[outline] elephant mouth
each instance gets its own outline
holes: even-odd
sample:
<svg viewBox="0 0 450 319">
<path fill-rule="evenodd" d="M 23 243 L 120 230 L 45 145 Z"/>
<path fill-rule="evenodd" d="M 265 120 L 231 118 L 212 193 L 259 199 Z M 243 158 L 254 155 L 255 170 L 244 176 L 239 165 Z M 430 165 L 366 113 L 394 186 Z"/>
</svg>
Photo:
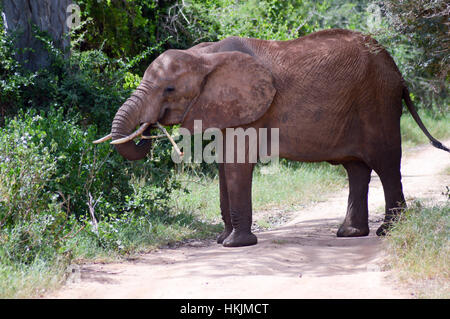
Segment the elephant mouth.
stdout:
<svg viewBox="0 0 450 319">
<path fill-rule="evenodd" d="M 142 132 L 141 136 L 140 134 L 140 139 L 143 140 L 155 139 L 156 138 L 164 137 L 164 135 L 151 135 L 151 131 L 156 128 L 157 128 L 156 124 L 154 124 L 149 126 Z M 140 127 L 143 127 L 141 126 L 147 123 L 142 123 Z"/>
<path fill-rule="evenodd" d="M 139 128 L 134 132 L 127 136 L 117 139 L 111 141 L 110 144 L 116 145 L 123 144 L 135 139 L 135 138 L 139 137 L 144 140 L 152 139 L 162 137 L 165 135 L 158 135 L 154 136 L 150 135 L 151 129 L 158 128 L 160 125 L 158 121 L 153 124 L 146 122 L 140 123 Z M 112 133 L 102 138 L 92 142 L 95 144 L 101 143 L 112 139 Z M 158 118 L 159 122 L 165 118 L 168 113 L 168 108 L 162 109 Z"/>
<path fill-rule="evenodd" d="M 136 131 L 129 135 L 122 138 L 116 139 L 110 143 L 114 145 L 123 144 L 135 139 L 137 137 L 141 136 L 144 132 L 150 128 L 150 123 L 144 123 L 140 125 L 140 127 Z"/>
<path fill-rule="evenodd" d="M 160 112 L 159 116 L 158 117 L 158 121 L 164 123 L 164 118 L 168 115 L 169 111 L 170 110 L 166 107 L 163 107 Z"/>
</svg>

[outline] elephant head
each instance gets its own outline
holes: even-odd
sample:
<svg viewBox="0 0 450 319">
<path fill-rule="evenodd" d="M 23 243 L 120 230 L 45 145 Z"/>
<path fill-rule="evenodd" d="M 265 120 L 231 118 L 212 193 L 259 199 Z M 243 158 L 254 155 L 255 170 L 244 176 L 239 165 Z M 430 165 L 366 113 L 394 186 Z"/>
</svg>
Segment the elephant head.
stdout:
<svg viewBox="0 0 450 319">
<path fill-rule="evenodd" d="M 192 132 L 194 120 L 202 120 L 203 129 L 214 127 L 219 129 L 238 126 L 253 122 L 262 116 L 271 105 L 275 92 L 271 73 L 252 56 L 237 51 L 206 53 L 194 50 L 168 50 L 155 59 L 147 69 L 139 86 L 119 109 L 114 117 L 110 137 L 118 152 L 128 160 L 136 160 L 144 158 L 149 149 L 151 144 L 149 140 L 142 140 L 136 145 L 133 139 L 148 130 L 157 122 L 166 125 L 180 124 Z M 132 133 L 138 125 L 143 125 L 137 132 Z"/>
</svg>

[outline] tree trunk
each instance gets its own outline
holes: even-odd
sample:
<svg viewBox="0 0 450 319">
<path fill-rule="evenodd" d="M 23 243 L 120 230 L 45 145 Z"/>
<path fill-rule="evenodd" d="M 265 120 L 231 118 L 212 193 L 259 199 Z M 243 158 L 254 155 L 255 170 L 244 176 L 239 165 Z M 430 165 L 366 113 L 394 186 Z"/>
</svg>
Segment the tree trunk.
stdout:
<svg viewBox="0 0 450 319">
<path fill-rule="evenodd" d="M 70 40 L 67 34 L 69 30 L 66 20 L 71 13 L 66 12 L 68 7 L 72 2 L 72 0 L 3 0 L 3 8 L 5 28 L 8 33 L 17 32 L 18 34 L 15 45 L 18 50 L 17 55 L 17 59 L 29 70 L 34 71 L 48 66 L 50 62 L 49 55 L 42 42 L 35 38 L 32 33 L 32 26 L 36 25 L 39 30 L 47 32 L 52 39 L 55 46 L 63 50 L 67 50 L 70 45 Z"/>
</svg>

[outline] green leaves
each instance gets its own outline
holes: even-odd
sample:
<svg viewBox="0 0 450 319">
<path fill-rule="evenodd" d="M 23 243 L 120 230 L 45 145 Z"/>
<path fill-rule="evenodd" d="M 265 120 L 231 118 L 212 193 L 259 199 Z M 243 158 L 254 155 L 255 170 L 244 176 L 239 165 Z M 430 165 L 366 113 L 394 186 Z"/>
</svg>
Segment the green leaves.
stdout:
<svg viewBox="0 0 450 319">
<path fill-rule="evenodd" d="M 336 0 L 319 2 L 315 1 L 288 0 L 284 1 L 271 0 L 257 1 L 253 0 L 245 1 L 224 0 L 204 1 L 193 0 L 186 3 L 183 11 L 191 23 L 187 25 L 179 18 L 180 23 L 190 32 L 190 36 L 195 39 L 194 43 L 205 41 L 213 41 L 230 36 L 252 37 L 271 40 L 288 40 L 326 28 L 359 28 L 363 25 L 366 14 L 364 7 L 367 1 L 360 1 L 357 5 L 343 0 Z"/>
<path fill-rule="evenodd" d="M 133 57 L 150 48 L 155 46 L 166 38 L 162 25 L 163 16 L 160 13 L 171 6 L 175 1 L 167 1 L 161 2 L 149 0 L 127 1 L 110 1 L 84 0 L 78 0 L 82 13 L 82 20 L 91 19 L 89 23 L 84 24 L 73 36 L 73 38 L 81 50 L 102 50 L 109 57 L 114 58 Z M 145 63 L 139 66 L 139 73 L 143 72 L 150 61 L 165 50 L 160 48 L 152 56 L 147 58 Z"/>
<path fill-rule="evenodd" d="M 20 111 L 18 116 L 7 120 L 4 127 L 0 129 L 0 255 L 12 262 L 31 264 L 38 258 L 51 259 L 56 257 L 59 251 L 73 249 L 74 241 L 65 241 L 75 236 L 79 236 L 75 241 L 85 237 L 105 251 L 127 252 L 126 246 L 121 232 L 125 229 L 139 231 L 139 227 L 147 227 L 155 217 L 160 223 L 166 220 L 159 220 L 168 212 L 171 192 L 181 187 L 173 178 L 174 165 L 170 160 L 170 143 L 166 141 L 155 142 L 155 156 L 150 160 L 133 163 L 124 161 L 108 143 L 96 145 L 91 143 L 98 135 L 96 126 L 92 125 L 85 129 L 79 125 L 79 115 L 75 114 L 68 116 L 63 107 L 39 113 L 33 109 L 26 112 Z M 94 217 L 97 225 L 93 226 Z"/>
<path fill-rule="evenodd" d="M 425 107 L 437 109 L 443 114 L 448 113 L 449 65 L 450 50 L 448 45 L 450 38 L 448 31 L 448 1 L 443 0 L 429 1 L 403 0 L 382 0 L 378 2 L 385 14 L 385 18 L 388 23 L 388 27 L 383 35 L 394 51 L 394 56 L 406 80 L 411 87 L 411 91 L 416 92 L 418 99 Z"/>
</svg>

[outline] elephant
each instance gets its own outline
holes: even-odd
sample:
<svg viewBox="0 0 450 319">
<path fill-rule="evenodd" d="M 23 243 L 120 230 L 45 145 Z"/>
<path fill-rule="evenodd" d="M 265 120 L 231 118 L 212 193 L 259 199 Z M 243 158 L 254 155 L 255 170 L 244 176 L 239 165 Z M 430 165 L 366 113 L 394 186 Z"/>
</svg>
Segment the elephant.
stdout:
<svg viewBox="0 0 450 319">
<path fill-rule="evenodd" d="M 343 165 L 348 175 L 349 185 L 348 205 L 345 218 L 337 231 L 337 237 L 367 236 L 369 232 L 368 215 L 368 190 L 372 169 L 377 173 L 383 186 L 386 204 L 384 221 L 375 234 L 384 235 L 406 206 L 401 179 L 401 144 L 400 121 L 403 100 L 417 124 L 435 147 L 450 151 L 429 133 L 422 122 L 411 100 L 407 86 L 392 57 L 375 39 L 360 32 L 342 29 L 327 29 L 286 41 L 265 40 L 232 36 L 216 42 L 204 42 L 185 50 L 169 49 L 155 59 L 146 70 L 138 87 L 118 110 L 113 120 L 110 137 L 118 152 L 127 160 L 138 160 L 145 157 L 151 146 L 151 141 L 142 138 L 136 145 L 134 138 L 147 133 L 156 122 L 166 126 L 179 124 L 192 133 L 194 120 L 201 120 L 204 128 L 218 128 L 227 137 L 226 128 L 279 128 L 279 157 L 302 162 L 328 162 L 334 165 Z M 254 165 L 247 160 L 243 163 L 219 163 L 220 209 L 225 228 L 216 241 L 226 247 L 237 247 L 257 244 L 257 237 L 251 232 L 252 218 L 251 188 Z M 136 133 L 132 132 L 141 124 L 145 124 Z"/>
</svg>

